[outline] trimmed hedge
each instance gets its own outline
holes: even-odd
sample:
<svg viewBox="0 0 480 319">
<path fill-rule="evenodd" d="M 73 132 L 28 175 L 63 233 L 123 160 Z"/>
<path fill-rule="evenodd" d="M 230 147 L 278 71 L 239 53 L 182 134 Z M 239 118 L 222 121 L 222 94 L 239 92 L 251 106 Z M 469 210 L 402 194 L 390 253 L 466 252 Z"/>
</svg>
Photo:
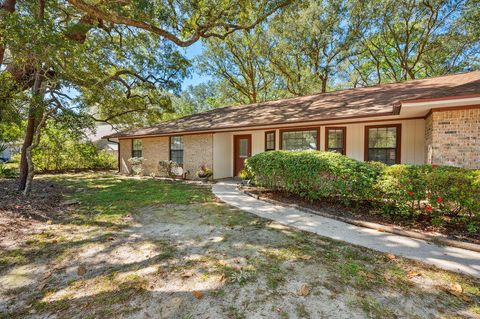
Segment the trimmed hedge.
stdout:
<svg viewBox="0 0 480 319">
<path fill-rule="evenodd" d="M 360 162 L 337 153 L 329 152 L 303 151 L 271 151 L 258 154 L 248 159 L 246 165 L 248 171 L 253 177 L 256 184 L 275 190 L 283 190 L 311 200 L 329 197 L 336 197 L 343 201 L 373 199 L 375 195 L 375 182 L 383 166 Z"/>
<path fill-rule="evenodd" d="M 310 200 L 327 199 L 336 199 L 345 204 L 367 200 L 379 213 L 400 216 L 406 219 L 412 219 L 422 214 L 430 217 L 433 224 L 440 225 L 446 220 L 460 220 L 466 224 L 469 231 L 478 233 L 480 216 L 480 170 L 470 170 L 452 167 L 424 165 L 400 165 L 386 166 L 382 163 L 368 162 L 361 162 L 336 153 L 313 151 L 271 151 L 258 154 L 246 160 L 247 173 L 252 176 L 257 185 L 271 189 L 285 191 Z"/>
</svg>

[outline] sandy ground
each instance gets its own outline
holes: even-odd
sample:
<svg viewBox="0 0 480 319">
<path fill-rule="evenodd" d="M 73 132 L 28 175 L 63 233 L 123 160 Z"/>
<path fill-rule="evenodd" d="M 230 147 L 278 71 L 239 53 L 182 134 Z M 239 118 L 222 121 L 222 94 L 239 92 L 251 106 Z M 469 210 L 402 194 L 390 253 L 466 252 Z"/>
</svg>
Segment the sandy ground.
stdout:
<svg viewBox="0 0 480 319">
<path fill-rule="evenodd" d="M 72 223 L 46 223 L 35 233 L 24 236 L 16 242 L 0 240 L 3 257 L 0 267 L 0 317 L 5 318 L 349 318 L 479 318 L 480 284 L 474 279 L 442 271 L 395 257 L 377 253 L 363 248 L 337 242 L 292 229 L 228 207 L 217 202 L 183 205 L 160 205 L 144 207 L 126 216 L 117 224 L 76 225 Z"/>
</svg>

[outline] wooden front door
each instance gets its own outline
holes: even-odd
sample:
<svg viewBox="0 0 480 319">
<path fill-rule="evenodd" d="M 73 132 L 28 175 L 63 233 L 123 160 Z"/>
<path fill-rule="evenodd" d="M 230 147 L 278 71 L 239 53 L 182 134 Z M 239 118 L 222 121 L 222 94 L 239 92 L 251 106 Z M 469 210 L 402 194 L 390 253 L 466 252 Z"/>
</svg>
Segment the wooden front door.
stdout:
<svg viewBox="0 0 480 319">
<path fill-rule="evenodd" d="M 234 176 L 238 176 L 239 172 L 244 168 L 245 159 L 251 156 L 251 135 L 249 134 L 247 135 L 234 135 Z"/>
</svg>

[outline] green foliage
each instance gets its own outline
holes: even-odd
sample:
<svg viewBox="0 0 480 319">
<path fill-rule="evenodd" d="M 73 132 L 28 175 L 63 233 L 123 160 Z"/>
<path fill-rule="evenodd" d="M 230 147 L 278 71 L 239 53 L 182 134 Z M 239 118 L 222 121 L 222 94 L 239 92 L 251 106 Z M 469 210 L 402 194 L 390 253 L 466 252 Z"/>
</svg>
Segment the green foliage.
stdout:
<svg viewBox="0 0 480 319">
<path fill-rule="evenodd" d="M 35 167 L 38 172 L 75 170 L 90 169 L 113 169 L 116 167 L 117 159 L 115 155 L 99 149 L 90 141 L 86 141 L 80 133 L 56 126 L 52 122 L 45 128 L 40 145 L 34 150 L 33 159 Z"/>
<path fill-rule="evenodd" d="M 393 165 L 384 169 L 376 186 L 379 194 L 384 200 L 384 210 L 388 213 L 398 213 L 408 216 L 423 214 L 429 215 L 433 222 L 440 226 L 446 220 L 450 218 L 466 221 L 470 230 L 477 230 L 480 214 L 480 170 L 470 170 L 454 167 L 423 165 L 418 166 L 412 165 Z"/>
<path fill-rule="evenodd" d="M 480 170 L 470 170 L 452 167 L 424 165 L 400 165 L 386 166 L 380 163 L 370 162 L 361 162 L 336 153 L 307 151 L 294 152 L 284 151 L 273 151 L 257 154 L 246 161 L 247 171 L 254 176 L 254 180 L 258 185 L 275 190 L 285 191 L 311 200 L 326 199 L 334 199 L 346 204 L 362 201 L 368 201 L 375 207 L 379 207 L 383 213 L 412 220 L 422 215 L 436 226 L 441 226 L 446 222 L 458 221 L 463 223 L 469 232 L 478 232 L 480 222 Z"/>
<path fill-rule="evenodd" d="M 234 33 L 225 40 L 213 39 L 209 39 L 206 43 L 207 48 L 204 53 L 197 61 L 199 69 L 204 73 L 215 77 L 218 81 L 218 88 L 222 101 L 227 104 L 244 104 L 262 102 L 287 96 L 285 91 L 284 91 L 278 74 L 269 62 L 272 52 L 270 45 L 266 37 L 267 31 L 261 25 L 253 30 Z"/>
<path fill-rule="evenodd" d="M 255 183 L 268 188 L 290 192 L 310 200 L 315 200 L 323 198 L 337 198 L 343 202 L 348 203 L 352 200 L 362 200 L 373 199 L 375 195 L 374 183 L 380 172 L 379 166 L 357 161 L 337 153 L 329 152 L 303 151 L 271 151 L 258 154 L 248 159 L 246 163 L 247 169 L 253 174 Z"/>
<path fill-rule="evenodd" d="M 10 178 L 15 177 L 18 175 L 17 170 L 7 164 L 0 161 L 0 179 L 1 177 Z"/>
</svg>

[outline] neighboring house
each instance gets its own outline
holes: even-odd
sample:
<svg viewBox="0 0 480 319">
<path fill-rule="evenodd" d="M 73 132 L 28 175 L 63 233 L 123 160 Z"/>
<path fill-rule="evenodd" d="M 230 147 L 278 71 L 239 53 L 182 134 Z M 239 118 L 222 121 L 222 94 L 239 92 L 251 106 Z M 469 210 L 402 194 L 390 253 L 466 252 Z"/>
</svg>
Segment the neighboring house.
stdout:
<svg viewBox="0 0 480 319">
<path fill-rule="evenodd" d="M 392 164 L 397 163 L 450 165 L 471 168 L 480 168 L 480 71 L 467 73 L 325 93 L 255 104 L 220 108 L 174 120 L 160 123 L 156 126 L 122 132 L 105 137 L 118 139 L 120 156 L 119 169 L 121 173 L 129 173 L 128 159 L 135 155 L 145 157 L 145 174 L 156 173 L 158 161 L 171 159 L 183 165 L 185 171 L 189 172 L 188 178 L 193 178 L 202 163 L 213 169 L 215 179 L 236 176 L 243 167 L 245 158 L 264 151 L 284 149 L 289 150 L 307 149 L 339 152 L 358 160 L 373 160 Z"/>
<path fill-rule="evenodd" d="M 117 131 L 113 129 L 111 125 L 101 123 L 96 125 L 95 131 L 88 130 L 86 133 L 86 138 L 90 141 L 94 143 L 99 149 L 104 150 L 111 153 L 116 154 L 118 153 L 118 141 L 113 142 L 110 140 L 101 138 L 104 136 L 111 134 L 115 134 Z"/>
</svg>

